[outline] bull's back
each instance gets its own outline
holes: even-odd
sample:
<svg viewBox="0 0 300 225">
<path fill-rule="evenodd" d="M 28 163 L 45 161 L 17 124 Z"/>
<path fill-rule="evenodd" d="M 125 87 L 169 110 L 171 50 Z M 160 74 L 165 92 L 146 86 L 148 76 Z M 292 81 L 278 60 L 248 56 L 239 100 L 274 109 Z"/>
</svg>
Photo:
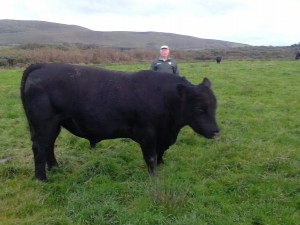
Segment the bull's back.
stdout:
<svg viewBox="0 0 300 225">
<path fill-rule="evenodd" d="M 146 107 L 160 107 L 163 102 L 162 96 L 167 92 L 170 93 L 170 86 L 177 84 L 175 83 L 186 82 L 182 79 L 172 75 L 158 73 L 151 71 L 141 71 L 131 74 L 92 67 L 81 66 L 65 64 L 36 64 L 28 67 L 24 72 L 22 80 L 21 92 L 23 104 L 26 102 L 26 92 L 34 92 L 42 95 L 46 95 L 56 107 L 65 110 L 73 111 L 82 108 L 92 108 L 102 107 L 108 105 L 113 108 L 128 107 L 126 108 L 141 106 L 141 102 Z"/>
</svg>

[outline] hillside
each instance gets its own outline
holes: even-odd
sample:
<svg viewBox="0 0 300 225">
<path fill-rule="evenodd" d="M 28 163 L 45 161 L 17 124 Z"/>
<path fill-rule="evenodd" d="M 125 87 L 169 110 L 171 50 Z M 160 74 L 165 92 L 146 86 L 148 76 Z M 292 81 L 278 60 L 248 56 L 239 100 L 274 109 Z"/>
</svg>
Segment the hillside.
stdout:
<svg viewBox="0 0 300 225">
<path fill-rule="evenodd" d="M 222 48 L 243 47 L 249 45 L 218 40 L 196 38 L 191 36 L 181 35 L 169 33 L 153 32 L 134 32 L 118 31 L 112 32 L 94 31 L 83 27 L 72 25 L 67 25 L 49 22 L 37 21 L 13 20 L 0 20 L 0 45 L 18 45 L 35 43 L 36 44 L 52 44 L 71 43 L 94 44 L 105 47 L 109 47 L 125 49 L 134 49 L 138 48 L 143 49 L 157 49 L 162 44 L 170 45 L 175 50 L 198 50 L 216 48 Z"/>
</svg>

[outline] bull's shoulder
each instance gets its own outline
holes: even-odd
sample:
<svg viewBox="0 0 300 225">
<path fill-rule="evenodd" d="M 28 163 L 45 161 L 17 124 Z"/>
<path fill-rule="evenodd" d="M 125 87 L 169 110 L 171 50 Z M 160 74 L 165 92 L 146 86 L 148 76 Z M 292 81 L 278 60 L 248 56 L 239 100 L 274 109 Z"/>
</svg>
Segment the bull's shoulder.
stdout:
<svg viewBox="0 0 300 225">
<path fill-rule="evenodd" d="M 132 74 L 132 79 L 134 79 L 136 81 L 145 82 L 149 82 L 149 84 L 158 84 L 163 86 L 165 84 L 169 84 L 167 85 L 173 84 L 184 83 L 188 83 L 188 81 L 183 77 L 176 76 L 173 74 L 163 72 L 159 72 L 150 70 L 140 70 L 142 71 L 138 71 Z"/>
</svg>

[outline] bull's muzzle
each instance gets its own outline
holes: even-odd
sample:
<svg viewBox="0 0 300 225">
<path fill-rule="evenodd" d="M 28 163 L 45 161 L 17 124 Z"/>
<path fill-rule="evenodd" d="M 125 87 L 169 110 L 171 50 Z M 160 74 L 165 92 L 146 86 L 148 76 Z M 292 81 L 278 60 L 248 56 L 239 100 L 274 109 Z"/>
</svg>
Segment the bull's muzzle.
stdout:
<svg viewBox="0 0 300 225">
<path fill-rule="evenodd" d="M 215 140 L 219 140 L 221 138 L 219 132 L 215 132 L 213 136 L 214 141 Z"/>
</svg>

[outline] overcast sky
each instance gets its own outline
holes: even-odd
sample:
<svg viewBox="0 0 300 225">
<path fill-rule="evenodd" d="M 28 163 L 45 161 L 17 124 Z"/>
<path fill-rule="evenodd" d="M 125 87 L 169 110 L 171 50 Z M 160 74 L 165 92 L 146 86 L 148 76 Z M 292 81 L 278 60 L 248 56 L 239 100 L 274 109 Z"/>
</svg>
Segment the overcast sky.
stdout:
<svg viewBox="0 0 300 225">
<path fill-rule="evenodd" d="M 0 0 L 1 13 L 0 14 L 0 19 L 38 20 L 83 26 L 92 30 L 99 31 L 150 31 L 165 32 L 186 35 L 202 38 L 230 41 L 258 46 L 288 46 L 300 42 L 300 27 L 299 22 L 300 0 Z"/>
</svg>

